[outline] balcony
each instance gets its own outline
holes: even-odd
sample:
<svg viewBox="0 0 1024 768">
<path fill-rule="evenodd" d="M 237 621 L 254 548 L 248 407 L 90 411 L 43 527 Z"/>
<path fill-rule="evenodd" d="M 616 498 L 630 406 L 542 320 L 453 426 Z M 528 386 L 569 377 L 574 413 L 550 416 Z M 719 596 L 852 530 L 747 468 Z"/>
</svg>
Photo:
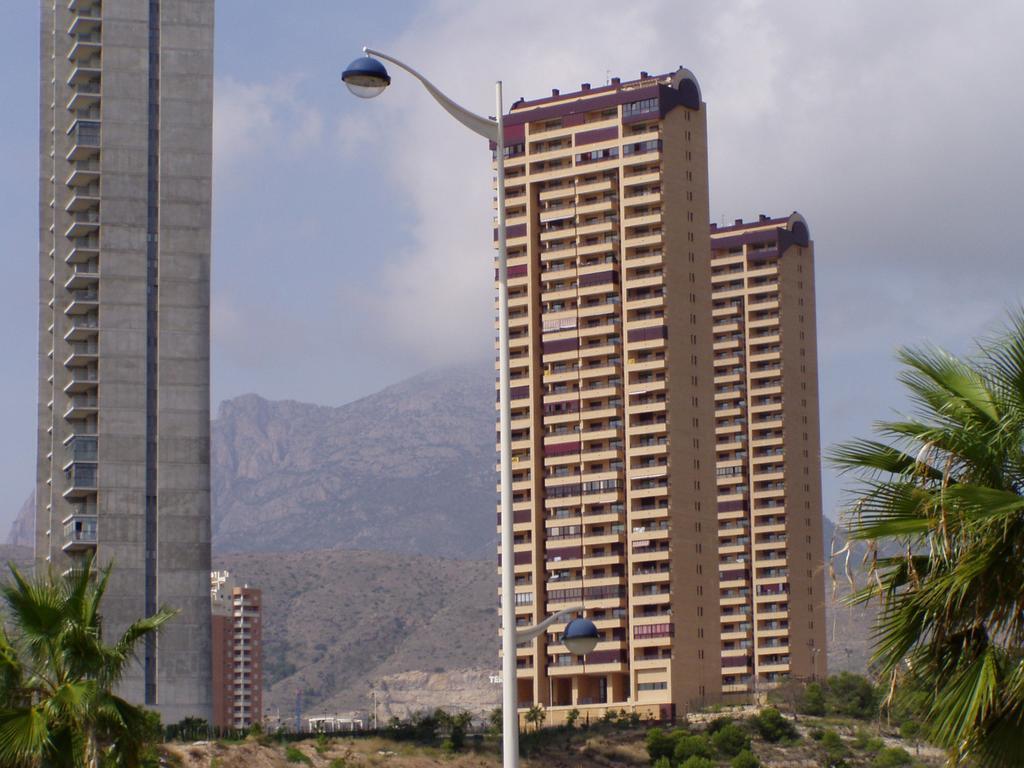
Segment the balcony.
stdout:
<svg viewBox="0 0 1024 768">
<path fill-rule="evenodd" d="M 75 161 L 90 158 L 98 155 L 101 141 L 101 123 L 97 120 L 83 120 L 79 119 L 74 121 L 68 131 L 72 146 L 66 157 L 70 161 Z"/>
<path fill-rule="evenodd" d="M 70 435 L 62 442 L 72 461 L 96 461 L 97 453 L 97 434 L 80 432 Z M 95 515 L 97 511 L 93 508 L 89 509 L 80 508 L 76 510 L 76 514 Z M 75 505 L 80 507 L 83 505 Z"/>
<path fill-rule="evenodd" d="M 65 232 L 65 236 L 69 238 L 74 238 L 91 235 L 98 232 L 100 221 L 99 210 L 87 210 L 77 212 L 72 216 L 71 223 Z"/>
<path fill-rule="evenodd" d="M 98 258 L 99 252 L 99 242 L 98 237 L 94 235 L 93 237 L 83 237 L 75 238 L 72 242 L 72 248 L 65 259 L 66 263 L 70 264 L 75 263 L 92 260 Z"/>
<path fill-rule="evenodd" d="M 66 106 L 68 110 L 76 113 L 80 111 L 89 110 L 99 104 L 101 96 L 101 82 L 97 80 L 77 83 L 74 87 L 73 93 Z"/>
<path fill-rule="evenodd" d="M 64 339 L 69 342 L 86 341 L 95 338 L 98 333 L 99 322 L 97 315 L 83 315 L 73 319 L 72 324 L 65 333 Z"/>
<path fill-rule="evenodd" d="M 81 368 L 72 370 L 72 377 L 65 386 L 63 391 L 68 394 L 76 394 L 94 392 L 98 384 L 98 374 L 95 369 Z"/>
<path fill-rule="evenodd" d="M 97 260 L 90 262 L 79 262 L 72 265 L 72 273 L 64 285 L 65 289 L 72 290 L 93 287 L 99 279 L 99 265 Z"/>
<path fill-rule="evenodd" d="M 75 212 L 93 209 L 98 209 L 100 203 L 99 188 L 98 183 L 87 186 L 78 186 L 73 188 L 73 192 L 71 197 L 64 209 L 69 212 Z"/>
<path fill-rule="evenodd" d="M 94 82 L 98 80 L 102 73 L 99 57 L 95 56 L 81 61 L 76 61 L 71 73 L 67 81 L 68 86 L 73 86 L 80 83 Z"/>
<path fill-rule="evenodd" d="M 94 548 L 97 542 L 97 519 L 95 515 L 84 515 L 74 514 L 64 520 L 63 534 L 64 542 L 62 547 L 63 551 L 68 553 L 85 551 Z"/>
<path fill-rule="evenodd" d="M 70 51 L 68 55 L 68 59 L 73 62 L 86 62 L 98 58 L 102 49 L 102 36 L 98 30 L 93 32 L 87 32 L 83 31 L 77 35 Z M 95 18 L 98 12 L 91 12 L 86 14 Z"/>
<path fill-rule="evenodd" d="M 76 420 L 85 419 L 91 416 L 96 416 L 98 409 L 98 398 L 94 395 L 81 394 L 70 397 L 68 407 L 64 414 L 65 420 Z"/>
<path fill-rule="evenodd" d="M 92 6 L 82 10 L 82 14 L 75 17 L 68 29 L 68 34 L 76 38 L 83 35 L 91 35 L 99 32 L 102 23 L 99 15 L 91 15 L 100 13 L 98 7 Z"/>
<path fill-rule="evenodd" d="M 72 461 L 64 470 L 67 486 L 63 494 L 64 498 L 81 497 L 95 493 L 97 489 L 97 465 L 93 463 L 80 463 Z"/>
<path fill-rule="evenodd" d="M 98 308 L 98 291 L 87 289 L 72 291 L 69 296 L 70 300 L 65 309 L 65 314 L 70 316 L 87 314 L 91 312 L 95 312 Z"/>
<path fill-rule="evenodd" d="M 69 345 L 69 355 L 64 361 L 65 367 L 82 367 L 93 365 L 97 362 L 98 352 L 98 346 L 94 340 L 93 342 L 76 342 Z"/>
<path fill-rule="evenodd" d="M 70 173 L 65 182 L 66 186 L 73 188 L 78 195 L 80 188 L 98 184 L 100 176 L 100 165 L 97 159 L 83 160 L 75 163 Z M 98 195 L 98 187 L 96 191 Z"/>
</svg>

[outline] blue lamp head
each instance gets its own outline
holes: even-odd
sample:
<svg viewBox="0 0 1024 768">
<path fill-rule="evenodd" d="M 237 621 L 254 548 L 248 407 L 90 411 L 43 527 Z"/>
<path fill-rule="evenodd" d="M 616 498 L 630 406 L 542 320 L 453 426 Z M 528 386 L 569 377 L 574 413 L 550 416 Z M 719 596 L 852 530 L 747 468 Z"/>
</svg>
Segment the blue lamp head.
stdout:
<svg viewBox="0 0 1024 768">
<path fill-rule="evenodd" d="M 353 61 L 342 73 L 342 80 L 353 94 L 364 99 L 372 98 L 380 94 L 390 84 L 391 79 L 384 65 L 378 60 L 365 54 Z"/>
<path fill-rule="evenodd" d="M 571 653 L 578 655 L 584 655 L 590 653 L 596 646 L 601 637 L 595 625 L 591 620 L 584 618 L 576 618 L 567 624 L 561 640 Z"/>
</svg>

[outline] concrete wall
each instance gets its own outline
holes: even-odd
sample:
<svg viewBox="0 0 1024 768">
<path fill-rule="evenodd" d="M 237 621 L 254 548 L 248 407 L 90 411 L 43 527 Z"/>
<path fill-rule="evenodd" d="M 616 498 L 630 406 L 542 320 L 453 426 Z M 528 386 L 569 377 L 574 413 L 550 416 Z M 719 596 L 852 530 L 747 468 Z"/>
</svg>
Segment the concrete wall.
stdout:
<svg viewBox="0 0 1024 768">
<path fill-rule="evenodd" d="M 156 603 L 180 611 L 162 633 L 156 646 L 155 705 L 166 722 L 211 714 L 209 400 L 209 304 L 214 0 L 159 0 L 159 72 L 151 72 L 150 0 L 104 0 L 102 7 L 102 92 L 100 114 L 88 118 L 101 120 L 99 265 L 98 416 L 96 425 L 72 424 L 62 417 L 70 398 L 63 391 L 72 374 L 62 363 L 70 349 L 63 337 L 71 322 L 64 312 L 69 296 L 63 286 L 72 270 L 65 260 L 74 244 L 63 234 L 72 218 L 64 209 L 73 192 L 64 182 L 77 165 L 65 157 L 72 143 L 66 132 L 77 115 L 66 108 L 74 90 L 66 83 L 75 64 L 67 58 L 75 40 L 66 32 L 77 14 L 60 1 L 41 0 L 40 261 L 40 308 L 39 407 L 36 557 L 60 571 L 71 562 L 62 552 L 61 520 L 72 510 L 63 493 L 64 438 L 78 430 L 98 435 L 97 560 L 115 565 L 103 607 L 105 633 L 111 640 L 146 612 L 147 560 L 156 578 Z M 138 704 L 146 700 L 143 664 L 131 667 L 119 690 Z M 147 247 L 157 242 L 156 315 L 150 315 Z M 148 485 L 156 494 L 156 529 L 147 546 L 146 511 Z M 154 334 L 158 376 L 152 380 L 146 354 Z M 155 189 L 159 232 L 150 233 L 150 196 Z M 151 79 L 158 77 L 159 109 L 150 113 Z M 147 437 L 155 437 L 155 462 L 147 463 Z M 50 157 L 51 126 L 56 147 Z M 155 407 L 147 394 L 155 386 Z M 150 168 L 151 151 L 160 164 Z"/>
</svg>

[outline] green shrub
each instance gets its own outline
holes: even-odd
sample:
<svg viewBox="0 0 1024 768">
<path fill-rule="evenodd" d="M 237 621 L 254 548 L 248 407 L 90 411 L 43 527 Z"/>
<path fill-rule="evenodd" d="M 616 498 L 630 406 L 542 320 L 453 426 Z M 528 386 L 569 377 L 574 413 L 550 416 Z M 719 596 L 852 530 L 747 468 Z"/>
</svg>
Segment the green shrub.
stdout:
<svg viewBox="0 0 1024 768">
<path fill-rule="evenodd" d="M 812 740 L 817 741 L 821 741 L 824 735 L 824 730 L 819 727 L 815 727 L 810 730 L 809 734 Z"/>
<path fill-rule="evenodd" d="M 702 735 L 695 735 L 683 734 L 677 738 L 673 757 L 677 763 L 682 763 L 693 757 L 711 758 L 713 753 L 710 743 L 706 736 Z"/>
<path fill-rule="evenodd" d="M 750 739 L 744 731 L 735 724 L 729 723 L 713 734 L 711 738 L 712 744 L 719 754 L 725 757 L 734 757 L 746 750 L 750 749 Z"/>
<path fill-rule="evenodd" d="M 870 719 L 878 715 L 879 701 L 879 695 L 874 686 L 865 677 L 847 672 L 843 672 L 839 675 L 830 677 L 827 682 L 827 692 L 826 699 L 828 711 L 835 714 L 862 719 Z"/>
<path fill-rule="evenodd" d="M 867 731 L 861 728 L 856 731 L 855 737 L 852 742 L 853 749 L 864 751 L 870 754 L 874 754 L 880 751 L 885 743 L 879 738 L 873 736 Z"/>
<path fill-rule="evenodd" d="M 756 755 L 752 753 L 749 749 L 744 749 L 733 758 L 730 763 L 731 768 L 760 768 L 760 762 Z"/>
<path fill-rule="evenodd" d="M 897 747 L 895 748 L 884 748 L 879 751 L 875 758 L 873 765 L 877 768 L 893 768 L 900 766 L 909 765 L 913 763 L 913 759 L 911 755 L 903 749 Z"/>
<path fill-rule="evenodd" d="M 334 758 L 329 764 L 329 768 L 349 768 L 348 762 L 344 758 L 338 757 L 340 758 Z"/>
<path fill-rule="evenodd" d="M 764 740 L 774 743 L 785 740 L 790 741 L 798 739 L 799 735 L 794 725 L 788 720 L 775 708 L 768 707 L 752 718 L 751 723 Z"/>
<path fill-rule="evenodd" d="M 457 750 L 452 740 L 449 738 L 442 741 L 440 746 L 442 751 L 447 754 L 452 754 Z"/>
<path fill-rule="evenodd" d="M 724 716 L 710 721 L 707 725 L 706 731 L 708 735 L 712 735 L 734 722 L 733 718 L 728 716 Z"/>
<path fill-rule="evenodd" d="M 658 727 L 654 727 L 647 732 L 645 743 L 651 761 L 656 763 L 661 758 L 671 758 L 674 753 L 676 740 L 673 734 Z"/>
<path fill-rule="evenodd" d="M 317 754 L 322 756 L 327 750 L 329 746 L 329 740 L 325 733 L 320 733 L 317 737 L 315 747 Z"/>
<path fill-rule="evenodd" d="M 921 738 L 922 732 L 922 728 L 921 724 L 913 720 L 907 720 L 900 724 L 900 734 L 903 739 L 916 742 Z"/>
<path fill-rule="evenodd" d="M 710 759 L 706 757 L 698 755 L 693 755 L 688 758 L 679 764 L 679 768 L 715 768 L 715 763 Z"/>
<path fill-rule="evenodd" d="M 816 682 L 811 682 L 806 688 L 799 704 L 799 713 L 811 716 L 824 716 L 826 713 L 826 701 L 824 691 L 821 685 Z"/>
<path fill-rule="evenodd" d="M 844 758 L 850 753 L 842 739 L 836 731 L 829 729 L 824 732 L 820 742 L 830 763 L 843 758 Z"/>
<path fill-rule="evenodd" d="M 653 768 L 672 768 L 670 759 L 666 756 L 662 756 L 657 759 L 653 764 Z"/>
<path fill-rule="evenodd" d="M 580 716 L 580 712 L 576 707 L 567 713 L 566 720 L 566 726 L 570 729 L 574 729 L 576 723 Z"/>
<path fill-rule="evenodd" d="M 286 760 L 290 763 L 303 763 L 307 765 L 312 765 L 311 759 L 295 746 L 289 745 L 285 749 L 285 754 Z"/>
</svg>

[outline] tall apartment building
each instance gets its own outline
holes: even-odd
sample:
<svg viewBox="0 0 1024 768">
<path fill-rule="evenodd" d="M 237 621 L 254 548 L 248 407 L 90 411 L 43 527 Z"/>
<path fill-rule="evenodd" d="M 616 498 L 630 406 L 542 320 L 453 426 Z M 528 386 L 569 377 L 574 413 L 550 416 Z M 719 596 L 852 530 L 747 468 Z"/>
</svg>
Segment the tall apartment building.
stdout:
<svg viewBox="0 0 1024 768">
<path fill-rule="evenodd" d="M 158 709 L 165 722 L 210 714 L 209 298 L 212 111 L 213 0 L 41 0 L 39 382 L 36 560 L 63 571 L 88 552 L 115 566 L 103 606 L 105 631 L 114 637 L 132 621 L 166 604 L 181 611 L 156 638 L 147 642 L 139 664 L 130 669 L 119 691 L 129 699 Z"/>
<path fill-rule="evenodd" d="M 261 590 L 238 584 L 228 571 L 213 571 L 210 575 L 210 599 L 213 645 L 212 667 L 213 677 L 213 726 L 242 729 L 262 721 L 262 633 Z"/>
<path fill-rule="evenodd" d="M 719 547 L 721 586 L 722 691 L 741 695 L 761 691 L 785 677 L 809 678 L 826 674 L 825 621 L 813 246 L 805 219 L 796 213 L 784 219 L 761 216 L 758 221 L 711 228 L 713 307 Z"/>
<path fill-rule="evenodd" d="M 558 640 L 564 624 L 518 649 L 518 696 L 522 708 L 538 702 L 547 706 L 549 723 L 558 723 L 575 707 L 587 718 L 624 708 L 644 716 L 666 718 L 719 697 L 721 689 L 716 507 L 706 116 L 696 77 L 684 70 L 591 88 L 514 104 L 504 121 L 509 282 L 516 614 L 519 625 L 535 624 L 551 613 L 583 602 L 602 639 L 587 658 L 573 656 Z"/>
</svg>

